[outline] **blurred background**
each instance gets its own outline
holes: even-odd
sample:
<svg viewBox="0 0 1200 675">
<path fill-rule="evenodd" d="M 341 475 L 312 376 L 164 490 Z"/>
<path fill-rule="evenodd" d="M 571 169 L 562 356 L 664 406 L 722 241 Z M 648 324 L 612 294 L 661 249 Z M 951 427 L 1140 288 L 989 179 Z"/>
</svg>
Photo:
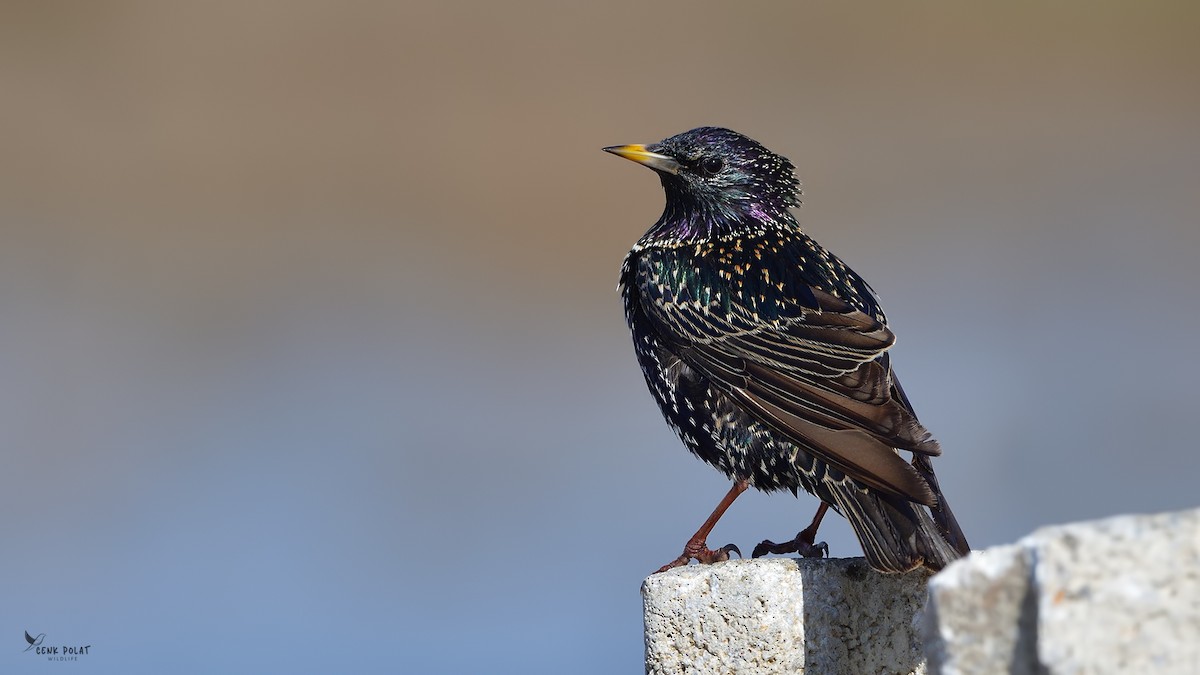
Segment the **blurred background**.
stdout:
<svg viewBox="0 0 1200 675">
<path fill-rule="evenodd" d="M 795 3 L 785 7 L 734 3 L 349 3 L 305 2 L 4 2 L 0 12 L 0 438 L 4 467 L 0 477 L 0 671 L 41 672 L 63 667 L 23 651 L 25 629 L 55 645 L 92 644 L 76 672 L 226 672 L 615 673 L 641 670 L 640 580 L 677 553 L 728 487 L 722 476 L 690 456 L 662 421 L 637 370 L 615 287 L 621 257 L 662 210 L 662 193 L 653 173 L 599 151 L 602 146 L 655 140 L 703 124 L 731 126 L 795 161 L 806 190 L 800 223 L 879 289 L 899 339 L 894 362 L 919 413 L 946 449 L 936 469 L 974 546 L 1008 543 L 1044 524 L 1197 506 L 1195 337 L 1200 333 L 1200 44 L 1194 3 Z M 812 517 L 814 498 L 747 493 L 713 532 L 712 544 L 790 537 Z M 844 519 L 830 518 L 820 534 L 836 556 L 862 555 Z"/>
</svg>

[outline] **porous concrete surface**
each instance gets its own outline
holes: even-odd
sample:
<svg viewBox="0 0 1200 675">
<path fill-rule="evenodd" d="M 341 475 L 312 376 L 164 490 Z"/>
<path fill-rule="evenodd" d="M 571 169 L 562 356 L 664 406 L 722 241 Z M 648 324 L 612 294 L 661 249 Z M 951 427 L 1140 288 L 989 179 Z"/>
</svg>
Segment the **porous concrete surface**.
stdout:
<svg viewBox="0 0 1200 675">
<path fill-rule="evenodd" d="M 884 575 L 871 570 L 863 559 L 806 559 L 772 558 L 682 567 L 648 577 L 643 586 L 647 673 L 840 673 L 905 674 L 925 672 L 920 629 L 913 619 L 925 602 L 926 571 L 917 571 L 904 575 Z"/>
<path fill-rule="evenodd" d="M 930 581 L 925 626 L 931 672 L 951 674 L 982 673 L 1039 673 L 1071 675 L 1090 673 L 1200 674 L 1200 514 L 1200 510 L 1144 516 L 1122 516 L 1098 521 L 1043 528 L 1013 545 L 977 552 L 953 564 Z"/>
<path fill-rule="evenodd" d="M 1028 550 L 1019 545 L 1007 545 L 974 552 L 970 556 L 971 564 L 951 564 L 932 579 L 928 587 L 929 604 L 924 615 L 928 664 L 931 673 L 1008 673 L 1012 675 L 1034 675 L 1036 660 L 1036 609 L 1029 579 L 1031 563 Z"/>
</svg>

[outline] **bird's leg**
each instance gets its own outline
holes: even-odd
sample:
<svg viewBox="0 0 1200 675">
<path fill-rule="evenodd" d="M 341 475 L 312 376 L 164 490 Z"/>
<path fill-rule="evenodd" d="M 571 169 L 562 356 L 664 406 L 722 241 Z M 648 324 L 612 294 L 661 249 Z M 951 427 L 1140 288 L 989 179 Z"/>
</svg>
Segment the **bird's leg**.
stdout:
<svg viewBox="0 0 1200 675">
<path fill-rule="evenodd" d="M 752 553 L 752 558 L 757 558 L 769 553 L 777 554 L 798 553 L 805 557 L 820 557 L 828 555 L 828 545 L 824 542 L 814 543 L 817 531 L 824 516 L 829 507 L 827 503 L 822 501 L 810 525 L 796 535 L 795 540 L 778 544 L 765 540 L 757 545 Z"/>
<path fill-rule="evenodd" d="M 708 535 L 727 509 L 739 495 L 747 489 L 749 483 L 743 479 L 738 479 L 705 522 L 686 544 L 682 554 L 676 559 L 660 568 L 656 573 L 663 572 L 670 569 L 687 564 L 691 559 L 695 559 L 702 564 L 707 564 L 728 559 L 731 551 L 742 555 L 737 545 L 729 544 L 715 550 L 711 550 L 707 548 L 706 540 Z"/>
</svg>

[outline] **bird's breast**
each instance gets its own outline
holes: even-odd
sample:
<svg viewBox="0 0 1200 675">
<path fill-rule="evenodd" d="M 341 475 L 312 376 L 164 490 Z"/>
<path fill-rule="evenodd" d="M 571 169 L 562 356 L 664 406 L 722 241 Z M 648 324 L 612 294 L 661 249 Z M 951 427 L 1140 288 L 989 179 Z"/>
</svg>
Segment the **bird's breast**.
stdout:
<svg viewBox="0 0 1200 675">
<path fill-rule="evenodd" d="M 799 262 L 789 255 L 782 238 L 758 237 L 712 241 L 685 246 L 644 249 L 638 259 L 635 283 L 645 302 L 651 302 L 667 308 L 680 307 L 692 312 L 719 319 L 735 330 L 750 330 L 762 324 L 801 315 L 817 306 L 809 286 L 805 283 Z"/>
</svg>

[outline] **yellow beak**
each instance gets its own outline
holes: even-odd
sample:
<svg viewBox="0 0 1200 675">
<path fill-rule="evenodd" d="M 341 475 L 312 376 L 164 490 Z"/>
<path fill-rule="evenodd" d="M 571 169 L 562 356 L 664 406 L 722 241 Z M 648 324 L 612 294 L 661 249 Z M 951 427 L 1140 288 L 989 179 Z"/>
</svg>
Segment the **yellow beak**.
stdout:
<svg viewBox="0 0 1200 675">
<path fill-rule="evenodd" d="M 655 153 L 647 150 L 645 145 L 637 144 L 632 145 L 612 146 L 603 148 L 603 150 L 621 157 L 644 165 L 656 171 L 672 174 L 678 174 L 681 164 L 675 159 L 666 155 Z"/>
</svg>

